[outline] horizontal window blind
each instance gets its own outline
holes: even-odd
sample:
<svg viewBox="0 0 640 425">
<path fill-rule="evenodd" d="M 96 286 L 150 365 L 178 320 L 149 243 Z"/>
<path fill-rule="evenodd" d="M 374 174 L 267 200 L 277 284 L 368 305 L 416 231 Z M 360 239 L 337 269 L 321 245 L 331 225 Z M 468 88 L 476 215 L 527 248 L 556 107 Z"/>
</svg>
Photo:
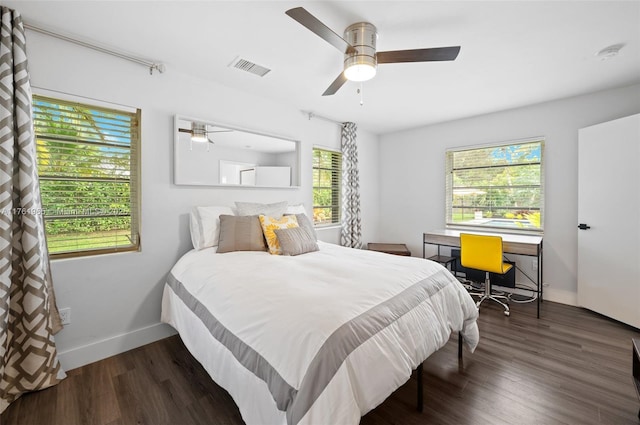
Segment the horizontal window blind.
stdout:
<svg viewBox="0 0 640 425">
<path fill-rule="evenodd" d="M 470 149 L 450 150 L 446 152 L 446 203 L 447 225 L 482 227 L 501 229 L 515 229 L 523 231 L 539 232 L 543 230 L 544 189 L 543 170 L 543 140 L 535 140 Z"/>
<path fill-rule="evenodd" d="M 49 252 L 52 257 L 63 256 L 85 255 L 139 249 L 139 111 L 122 111 L 34 95 L 33 100 L 34 124 L 38 161 L 38 169 Z"/>
<path fill-rule="evenodd" d="M 317 225 L 324 225 L 340 223 L 341 172 L 342 156 L 340 152 L 315 148 L 313 150 L 313 211 L 314 223 Z"/>
</svg>

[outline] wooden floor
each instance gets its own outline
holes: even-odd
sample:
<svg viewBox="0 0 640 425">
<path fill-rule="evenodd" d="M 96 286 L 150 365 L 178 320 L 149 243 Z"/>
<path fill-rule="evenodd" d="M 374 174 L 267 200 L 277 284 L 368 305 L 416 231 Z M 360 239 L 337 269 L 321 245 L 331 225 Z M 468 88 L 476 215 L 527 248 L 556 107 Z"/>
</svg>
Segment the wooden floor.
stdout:
<svg viewBox="0 0 640 425">
<path fill-rule="evenodd" d="M 365 425 L 402 424 L 492 424 L 639 424 L 638 411 L 640 406 L 631 379 L 631 338 L 640 336 L 636 330 L 582 309 L 544 302 L 540 320 L 535 319 L 535 304 L 513 305 L 509 319 L 491 305 L 483 306 L 479 321 L 481 341 L 474 354 L 465 351 L 464 365 L 460 370 L 457 361 L 457 338 L 453 337 L 445 347 L 426 360 L 424 367 L 425 391 L 425 411 L 420 414 L 415 410 L 416 384 L 415 376 L 360 422 Z M 0 424 L 72 425 L 77 424 L 243 424 L 238 410 L 230 396 L 213 382 L 187 351 L 178 337 L 172 337 L 69 372 L 68 378 L 56 387 L 26 395 L 12 404 L 0 418 Z"/>
</svg>

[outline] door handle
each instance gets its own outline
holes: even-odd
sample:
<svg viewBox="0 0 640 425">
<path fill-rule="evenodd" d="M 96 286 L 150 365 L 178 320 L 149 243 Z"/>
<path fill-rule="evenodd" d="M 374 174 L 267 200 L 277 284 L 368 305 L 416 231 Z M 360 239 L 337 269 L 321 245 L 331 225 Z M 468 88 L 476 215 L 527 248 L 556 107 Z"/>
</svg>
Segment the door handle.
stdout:
<svg viewBox="0 0 640 425">
<path fill-rule="evenodd" d="M 578 226 L 579 229 L 582 230 L 587 230 L 591 228 L 591 227 L 586 224 L 582 223 L 581 222 Z"/>
</svg>

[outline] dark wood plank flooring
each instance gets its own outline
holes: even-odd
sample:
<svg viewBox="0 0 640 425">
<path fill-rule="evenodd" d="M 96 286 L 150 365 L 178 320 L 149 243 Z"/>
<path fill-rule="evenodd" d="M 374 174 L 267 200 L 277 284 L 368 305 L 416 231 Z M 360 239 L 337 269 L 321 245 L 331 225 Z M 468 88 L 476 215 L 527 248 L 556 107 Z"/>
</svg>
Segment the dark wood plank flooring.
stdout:
<svg viewBox="0 0 640 425">
<path fill-rule="evenodd" d="M 466 350 L 463 367 L 459 367 L 457 360 L 457 338 L 453 337 L 445 347 L 427 359 L 424 366 L 425 408 L 422 414 L 415 410 L 416 386 L 415 376 L 378 407 L 362 418 L 362 425 L 417 424 L 638 424 L 638 402 L 631 378 L 631 337 L 640 337 L 637 330 L 582 309 L 544 301 L 540 320 L 535 319 L 535 304 L 512 305 L 512 316 L 508 318 L 489 304 L 482 308 L 479 323 L 482 341 L 473 355 Z M 14 402 L 0 418 L 1 425 L 146 424 L 243 424 L 232 398 L 211 380 L 204 370 L 185 348 L 179 338 L 175 336 L 68 372 L 68 378 L 56 387 L 26 395 Z"/>
</svg>

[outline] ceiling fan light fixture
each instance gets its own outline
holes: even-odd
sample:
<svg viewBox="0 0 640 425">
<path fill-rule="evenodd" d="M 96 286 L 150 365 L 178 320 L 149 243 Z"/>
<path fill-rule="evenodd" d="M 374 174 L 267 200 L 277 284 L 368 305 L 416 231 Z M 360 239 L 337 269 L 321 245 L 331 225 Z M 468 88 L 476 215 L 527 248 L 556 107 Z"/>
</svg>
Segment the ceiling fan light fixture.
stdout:
<svg viewBox="0 0 640 425">
<path fill-rule="evenodd" d="M 375 26 L 369 23 L 361 22 L 349 26 L 344 33 L 344 38 L 349 44 L 355 48 L 355 51 L 345 53 L 344 64 L 344 77 L 349 80 L 359 82 L 370 80 L 376 75 L 377 68 L 376 51 L 377 31 Z"/>
<path fill-rule="evenodd" d="M 360 82 L 369 80 L 373 78 L 376 74 L 376 66 L 369 63 L 356 63 L 349 66 L 345 69 L 344 74 L 347 79 L 351 81 Z"/>
<path fill-rule="evenodd" d="M 191 141 L 196 142 L 202 142 L 200 143 L 208 142 L 208 138 L 206 132 L 206 125 L 201 123 L 192 122 L 191 134 Z"/>
</svg>

